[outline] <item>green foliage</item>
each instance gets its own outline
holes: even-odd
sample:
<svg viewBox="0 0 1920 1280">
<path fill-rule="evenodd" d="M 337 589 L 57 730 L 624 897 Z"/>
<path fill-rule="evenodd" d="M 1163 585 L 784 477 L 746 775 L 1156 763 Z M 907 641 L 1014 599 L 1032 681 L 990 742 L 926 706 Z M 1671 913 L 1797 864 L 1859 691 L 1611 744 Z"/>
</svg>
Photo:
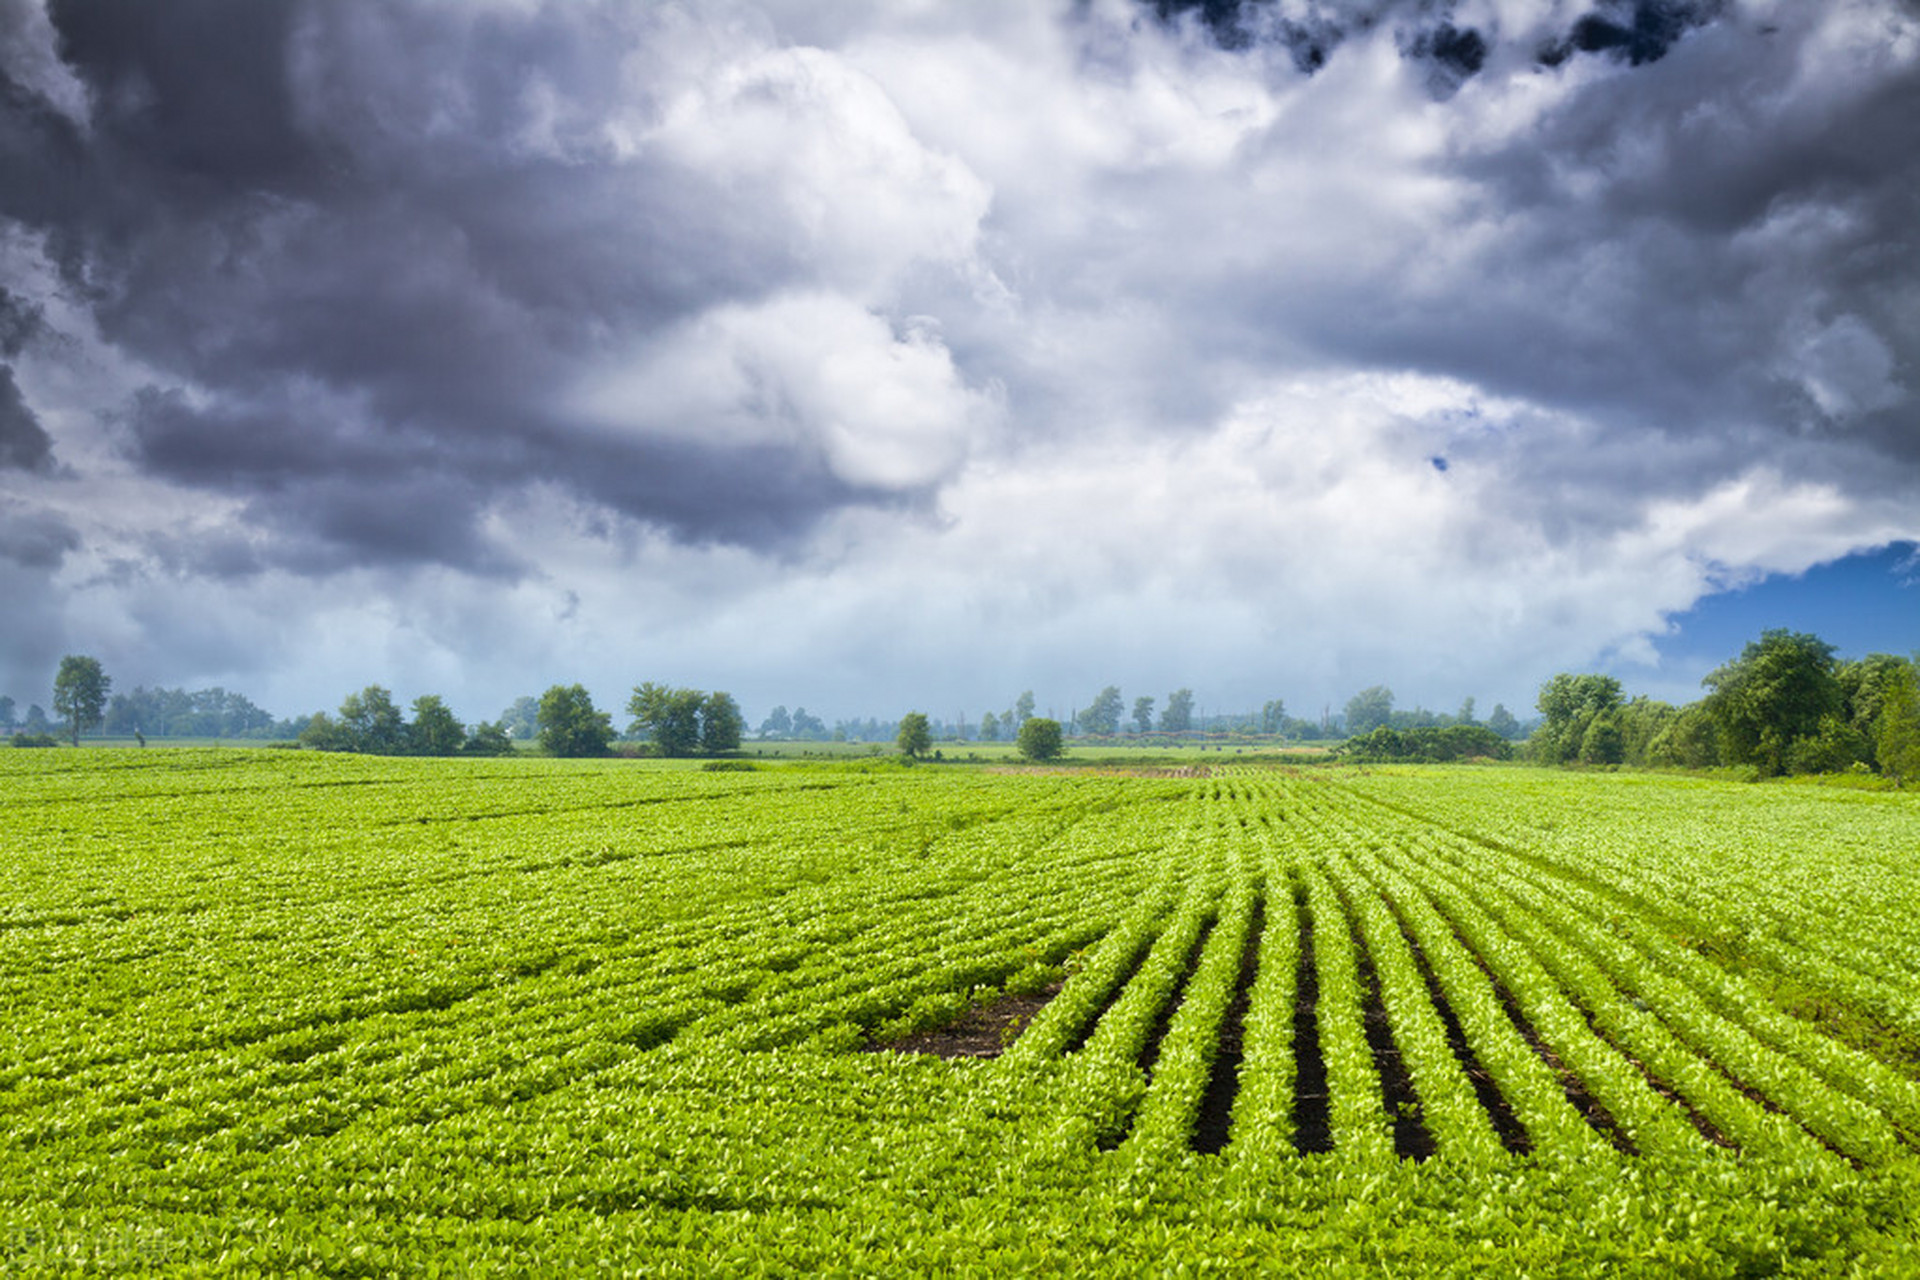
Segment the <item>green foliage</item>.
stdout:
<svg viewBox="0 0 1920 1280">
<path fill-rule="evenodd" d="M 1920 780 L 1920 675 L 1916 675 L 1913 664 L 1906 664 L 1884 681 L 1874 726 L 1874 746 L 1881 771 L 1904 787 Z"/>
<path fill-rule="evenodd" d="M 1191 728 L 1194 696 L 1191 689 L 1181 688 L 1169 694 L 1160 718 L 1160 727 L 1163 732 L 1176 734 L 1189 732 Z"/>
<path fill-rule="evenodd" d="M 1629 775 L 1415 767 L 1313 778 L 1221 765 L 1206 779 L 784 765 L 752 773 L 598 761 L 373 760 L 303 752 L 0 752 L 9 816 L 1 956 L 8 1142 L 0 1147 L 0 1252 L 9 1274 L 549 1274 L 591 1265 L 611 1273 L 1632 1275 L 1910 1274 L 1920 1243 L 1913 957 L 1920 946 L 1920 810 L 1907 796 Z M 980 1042 L 1004 1060 L 955 1063 L 874 1046 L 888 1030 L 931 1029 L 1065 979 L 1050 1003 Z M 1197 1152 L 1213 1084 L 1238 1084 L 1218 1155 Z M 1394 1132 L 1411 1121 L 1433 1142 L 1434 1159 L 1401 1159 Z M 1302 1119 L 1319 1102 L 1329 1149 L 1302 1156 Z M 1417 1085 L 1418 1101 L 1382 1101 L 1397 1073 Z M 1509 1151 L 1503 1111 L 1530 1149 Z"/>
<path fill-rule="evenodd" d="M 1424 726 L 1402 730 L 1383 725 L 1366 734 L 1346 740 L 1338 750 L 1343 757 L 1358 762 L 1419 762 L 1440 763 L 1476 759 L 1506 760 L 1512 756 L 1512 745 L 1484 726 L 1458 724 L 1444 727 Z"/>
<path fill-rule="evenodd" d="M 13 747 L 22 748 L 51 748 L 59 746 L 59 739 L 48 733 L 19 733 L 11 736 L 9 740 Z"/>
<path fill-rule="evenodd" d="M 649 681 L 635 688 L 627 707 L 630 717 L 629 734 L 650 738 L 659 754 L 669 757 L 691 756 L 698 750 L 700 738 L 700 710 L 705 698 L 704 691 L 684 688 L 673 688 Z"/>
<path fill-rule="evenodd" d="M 1059 758 L 1063 752 L 1064 736 L 1059 722 L 1055 719 L 1042 717 L 1029 717 L 1020 727 L 1016 740 L 1016 748 L 1020 756 L 1030 761 L 1043 762 Z"/>
<path fill-rule="evenodd" d="M 1680 711 L 1669 703 L 1639 695 L 1625 703 L 1613 717 L 1620 736 L 1621 763 L 1643 767 L 1650 763 L 1653 742 L 1679 719 Z"/>
<path fill-rule="evenodd" d="M 139 732 L 160 737 L 259 738 L 273 736 L 283 727 L 245 696 L 219 687 L 191 691 L 181 688 L 150 688 L 141 686 L 128 693 L 116 693 L 110 698 L 103 727 L 107 733 L 124 735 Z"/>
<path fill-rule="evenodd" d="M 1619 755 L 1624 757 L 1624 736 L 1620 732 L 1619 712 L 1624 702 L 1620 682 L 1613 677 L 1591 674 L 1558 673 L 1540 688 L 1536 706 L 1545 719 L 1528 743 L 1528 757 L 1541 763 L 1560 764 L 1581 761 L 1595 720 L 1605 718 L 1613 722 L 1611 731 L 1604 730 L 1594 744 L 1597 751 L 1612 752 L 1614 739 L 1620 739 Z M 1588 763 L 1618 763 L 1614 761 L 1592 761 Z"/>
<path fill-rule="evenodd" d="M 1349 700 L 1345 709 L 1345 728 L 1349 736 L 1363 735 L 1391 722 L 1394 699 L 1392 691 L 1384 686 L 1372 686 L 1362 691 Z"/>
<path fill-rule="evenodd" d="M 405 737 L 408 753 L 417 755 L 446 756 L 459 753 L 468 741 L 465 729 L 438 695 L 421 695 L 412 704 L 414 716 L 412 723 L 406 727 Z"/>
<path fill-rule="evenodd" d="M 1154 724 L 1153 706 L 1154 700 L 1151 696 L 1140 696 L 1135 699 L 1132 714 L 1132 728 L 1136 734 L 1145 734 L 1152 731 Z"/>
<path fill-rule="evenodd" d="M 682 757 L 698 754 L 712 755 L 739 749 L 745 721 L 733 697 L 725 692 L 706 693 L 698 689 L 676 688 L 648 682 L 635 688 L 628 704 L 630 734 L 648 738 L 661 756 Z"/>
<path fill-rule="evenodd" d="M 1592 717 L 1582 735 L 1578 757 L 1580 763 L 1590 765 L 1618 765 L 1625 760 L 1625 741 L 1619 716 L 1615 713 Z"/>
<path fill-rule="evenodd" d="M 588 693 L 582 685 L 577 683 L 569 686 L 554 685 L 543 694 L 539 703 L 539 740 L 544 752 L 553 757 L 590 757 L 606 755 L 614 735 L 610 714 L 596 710 Z"/>
<path fill-rule="evenodd" d="M 897 748 L 902 756 L 911 761 L 923 758 L 932 751 L 932 737 L 928 718 L 923 712 L 911 711 L 901 718 L 896 741 Z"/>
<path fill-rule="evenodd" d="M 1118 687 L 1110 685 L 1102 689 L 1088 708 L 1080 714 L 1079 721 L 1082 732 L 1094 735 L 1110 736 L 1118 732 L 1123 699 Z"/>
<path fill-rule="evenodd" d="M 514 739 L 525 741 L 533 739 L 538 733 L 538 719 L 539 699 L 529 696 L 518 697 L 502 714 L 499 722 Z"/>
<path fill-rule="evenodd" d="M 1832 646 L 1809 634 L 1777 629 L 1764 632 L 1760 640 L 1747 644 L 1740 657 L 1709 674 L 1702 683 L 1712 691 L 1703 702 L 1718 731 L 1721 756 L 1729 763 L 1753 766 L 1763 778 L 1790 772 L 1799 740 L 1820 737 L 1824 722 L 1843 713 L 1843 700 Z"/>
<path fill-rule="evenodd" d="M 707 696 L 701 708 L 700 748 L 704 754 L 715 755 L 736 750 L 740 747 L 744 726 L 744 718 L 734 698 L 728 692 L 716 691 Z"/>
<path fill-rule="evenodd" d="M 1695 703 L 1677 711 L 1673 717 L 1662 724 L 1648 744 L 1643 762 L 1656 767 L 1706 769 L 1722 764 L 1718 751 L 1718 735 L 1713 721 L 1703 705 Z"/>
<path fill-rule="evenodd" d="M 1906 659 L 1885 653 L 1872 653 L 1861 659 L 1837 664 L 1835 674 L 1849 721 L 1868 741 L 1868 762 L 1876 763 L 1873 743 L 1889 686 L 1901 679 L 1902 673 L 1911 674 L 1914 666 Z"/>
<path fill-rule="evenodd" d="M 95 657 L 81 655 L 68 655 L 62 658 L 54 683 L 53 710 L 67 722 L 73 744 L 77 746 L 80 733 L 101 723 L 112 683 Z"/>
<path fill-rule="evenodd" d="M 513 754 L 515 750 L 512 738 L 503 721 L 490 722 L 482 721 L 473 726 L 461 748 L 462 754 L 474 756 L 500 756 Z"/>
<path fill-rule="evenodd" d="M 1272 699 L 1263 704 L 1259 722 L 1260 732 L 1264 734 L 1279 734 L 1285 730 L 1288 719 L 1284 699 Z"/>
<path fill-rule="evenodd" d="M 1832 714 L 1822 718 L 1817 733 L 1794 739 L 1787 753 L 1787 772 L 1797 774 L 1844 772 L 1857 766 L 1864 772 L 1873 749 L 1871 740 L 1847 719 L 1839 714 Z"/>
<path fill-rule="evenodd" d="M 352 735 L 323 711 L 313 715 L 298 735 L 299 744 L 306 749 L 330 752 L 344 752 L 355 750 Z"/>
<path fill-rule="evenodd" d="M 378 685 L 370 685 L 358 693 L 348 695 L 340 706 L 340 725 L 352 745 L 346 749 L 369 754 L 400 754 L 407 745 L 406 727 L 401 712 L 387 689 Z"/>
</svg>

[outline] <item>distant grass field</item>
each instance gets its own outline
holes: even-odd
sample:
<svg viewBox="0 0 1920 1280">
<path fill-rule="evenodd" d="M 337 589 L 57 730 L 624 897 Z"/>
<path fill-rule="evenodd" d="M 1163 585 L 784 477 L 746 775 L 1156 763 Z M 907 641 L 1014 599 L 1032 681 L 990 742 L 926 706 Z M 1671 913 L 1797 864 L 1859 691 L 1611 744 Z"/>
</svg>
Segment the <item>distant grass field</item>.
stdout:
<svg viewBox="0 0 1920 1280">
<path fill-rule="evenodd" d="M 1069 739 L 1059 765 L 1088 765 L 1160 763 L 1177 764 L 1210 764 L 1252 760 L 1313 759 L 1327 754 L 1334 742 L 1271 744 L 1220 743 L 1105 740 Z M 737 754 L 748 759 L 878 758 L 896 755 L 893 745 L 880 743 L 784 740 L 746 741 Z M 1016 747 L 1011 741 L 937 740 L 933 746 L 940 763 L 1009 763 L 1021 760 Z"/>
<path fill-rule="evenodd" d="M 1077 1273 L 1900 1275 L 1920 1274 L 1920 995 L 1920 802 L 1908 795 L 1517 768 L 1271 768 L 1204 753 L 1206 777 L 753 759 L 751 769 L 710 773 L 701 761 L 413 760 L 287 751 L 0 751 L 0 998 L 0 1270 L 9 1274 L 242 1272 Z"/>
</svg>

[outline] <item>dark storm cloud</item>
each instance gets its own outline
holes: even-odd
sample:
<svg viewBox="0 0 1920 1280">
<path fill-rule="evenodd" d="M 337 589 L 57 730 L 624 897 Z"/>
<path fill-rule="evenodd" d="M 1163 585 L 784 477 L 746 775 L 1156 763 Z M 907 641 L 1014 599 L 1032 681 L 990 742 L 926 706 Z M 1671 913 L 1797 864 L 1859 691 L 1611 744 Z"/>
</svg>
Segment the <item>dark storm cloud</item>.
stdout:
<svg viewBox="0 0 1920 1280">
<path fill-rule="evenodd" d="M 10 359 L 19 356 L 26 348 L 29 342 L 43 332 L 45 327 L 43 310 L 0 286 L 0 355 Z"/>
<path fill-rule="evenodd" d="M 1429 60 L 1445 75 L 1457 80 L 1476 74 L 1485 62 L 1490 48 L 1486 34 L 1473 27 L 1453 25 L 1454 0 L 1310 0 L 1305 5 L 1283 6 L 1272 0 L 1139 0 L 1164 24 L 1186 19 L 1197 21 L 1222 49 L 1243 50 L 1265 42 L 1286 48 L 1298 69 L 1309 74 L 1319 70 L 1347 38 L 1391 21 L 1399 28 L 1402 52 L 1410 58 Z M 1723 0 L 1598 0 L 1591 10 L 1542 42 L 1536 55 L 1541 65 L 1558 66 L 1578 54 L 1606 54 L 1638 65 L 1659 60 L 1689 30 L 1713 19 L 1724 7 Z"/>
<path fill-rule="evenodd" d="M 713 306 L 763 297 L 814 275 L 803 244 L 767 210 L 666 159 L 616 155 L 600 126 L 615 113 L 656 110 L 627 62 L 663 16 L 617 4 L 525 13 L 381 3 L 343 5 L 207 0 L 147 6 L 55 0 L 49 8 L 61 58 L 91 94 L 86 129 L 11 82 L 0 132 L 0 211 L 45 234 L 71 293 L 86 300 L 103 336 L 178 385 L 150 387 L 128 414 L 140 462 L 158 476 L 239 497 L 301 564 L 434 562 L 499 574 L 517 563 L 480 533 L 486 504 L 505 490 L 545 481 L 684 538 L 779 546 L 844 504 L 896 502 L 913 495 L 837 479 L 804 446 L 750 451 L 701 444 L 696 421 L 665 443 L 600 422 L 589 429 L 555 401 L 581 368 Z M 16 398 L 0 401 L 7 462 L 28 466 L 47 444 Z M 530 140 L 541 94 L 557 100 L 557 124 Z"/>
<path fill-rule="evenodd" d="M 1818 11 L 1792 12 L 1765 26 L 1721 4 L 1600 3 L 1555 36 L 1570 51 L 1549 68 L 1533 65 L 1534 31 L 1508 31 L 1505 57 L 1492 41 L 1463 46 L 1462 5 L 1351 3 L 1286 8 L 1321 16 L 1349 42 L 1367 29 L 1390 28 L 1402 56 L 1455 63 L 1434 90 L 1446 98 L 1474 63 L 1478 77 L 1569 83 L 1519 130 L 1488 144 L 1454 143 L 1443 160 L 1461 202 L 1443 217 L 1376 245 L 1378 262 L 1323 273 L 1275 251 L 1275 270 L 1172 282 L 1212 346 L 1257 367 L 1295 358 L 1432 372 L 1575 416 L 1600 431 L 1531 431 L 1523 451 L 1508 437 L 1478 439 L 1468 449 L 1506 454 L 1521 493 L 1550 494 L 1564 518 L 1569 491 L 1581 490 L 1598 520 L 1638 518 L 1622 494 L 1677 493 L 1761 462 L 1862 495 L 1910 489 L 1920 472 L 1911 376 L 1920 363 L 1916 229 L 1920 227 L 1920 79 L 1893 54 L 1879 67 L 1868 14 L 1854 30 Z M 1301 139 L 1278 131 L 1247 145 L 1280 164 Z M 1572 59 L 1587 59 L 1591 73 L 1569 82 Z M 1264 5 L 1235 10 L 1249 30 Z M 1622 446 L 1596 459 L 1597 442 Z"/>
<path fill-rule="evenodd" d="M 1541 51 L 1540 60 L 1547 65 L 1557 65 L 1578 53 L 1600 53 L 1621 58 L 1636 66 L 1659 60 L 1690 29 L 1715 17 L 1723 5 L 1715 0 L 1682 3 L 1677 0 L 1602 0 L 1596 11 L 1578 18 L 1565 38 L 1551 43 Z"/>
<path fill-rule="evenodd" d="M 288 40 L 296 7 L 281 0 L 237 4 L 227 0 L 170 0 L 165 4 L 103 4 L 95 0 L 51 0 L 48 10 L 58 32 L 60 55 L 93 91 L 94 125 L 115 143 L 120 167 L 137 166 L 175 202 L 189 199 L 196 185 L 207 200 L 220 202 L 237 188 L 286 190 L 309 182 L 318 166 L 316 150 L 295 122 L 286 76 Z"/>
<path fill-rule="evenodd" d="M 11 366 L 0 364 L 0 469 L 11 468 L 28 471 L 44 471 L 53 464 L 52 441 L 20 393 Z"/>
<path fill-rule="evenodd" d="M 68 553 L 78 550 L 82 544 L 79 533 L 64 519 L 53 513 L 26 508 L 12 503 L 0 504 L 0 558 L 24 569 L 45 571 L 58 568 Z"/>
<path fill-rule="evenodd" d="M 1500 306 L 1501 282 L 1460 295 L 1471 343 L 1448 343 L 1437 326 L 1427 329 L 1452 367 L 1616 423 L 1663 422 L 1675 433 L 1761 431 L 1791 451 L 1814 431 L 1820 444 L 1877 438 L 1903 465 L 1886 478 L 1909 484 L 1920 461 L 1920 438 L 1897 439 L 1874 424 L 1901 400 L 1900 418 L 1912 423 L 1911 391 L 1898 386 L 1920 351 L 1920 321 L 1909 303 L 1920 283 L 1913 252 L 1920 221 L 1920 158 L 1912 123 L 1920 118 L 1920 79 L 1908 75 L 1820 93 L 1783 109 L 1768 109 L 1768 90 L 1795 75 L 1796 48 L 1757 30 L 1729 30 L 1632 74 L 1631 90 L 1580 95 L 1539 121 L 1531 138 L 1484 157 L 1477 172 L 1504 207 L 1535 213 L 1511 243 L 1511 265 L 1532 270 L 1544 293 L 1565 298 L 1565 309 L 1535 308 L 1530 316 L 1477 316 L 1487 299 Z M 1877 481 L 1847 472 L 1860 459 L 1845 448 L 1822 451 L 1819 463 L 1850 488 Z"/>
<path fill-rule="evenodd" d="M 617 511 L 638 512 L 709 539 L 772 547 L 824 510 L 852 502 L 888 502 L 888 495 L 837 481 L 808 451 L 762 446 L 721 451 L 664 440 L 616 440 L 569 432 L 558 425 L 502 433 L 476 432 L 449 469 L 447 441 L 439 435 L 361 421 L 333 406 L 304 406 L 286 399 L 240 411 L 195 409 L 181 394 L 150 388 L 138 394 L 127 425 L 149 470 L 181 482 L 247 500 L 249 523 L 279 535 L 249 556 L 223 555 L 208 567 L 219 576 L 245 576 L 271 564 L 307 572 L 329 572 L 371 563 L 402 565 L 439 563 L 490 576 L 516 576 L 528 567 L 509 549 L 484 536 L 479 518 L 489 494 L 532 476 L 558 481 L 577 494 Z M 727 502 L 712 506 L 714 494 L 727 494 Z"/>
</svg>

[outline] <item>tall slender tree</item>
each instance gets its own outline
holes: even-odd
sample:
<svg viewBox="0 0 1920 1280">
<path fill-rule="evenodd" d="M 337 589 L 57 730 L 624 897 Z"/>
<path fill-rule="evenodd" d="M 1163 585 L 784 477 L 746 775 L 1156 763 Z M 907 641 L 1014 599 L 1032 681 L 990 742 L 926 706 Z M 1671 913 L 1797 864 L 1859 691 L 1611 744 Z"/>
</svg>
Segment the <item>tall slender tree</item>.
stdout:
<svg viewBox="0 0 1920 1280">
<path fill-rule="evenodd" d="M 83 655 L 66 655 L 62 660 L 55 679 L 53 697 L 53 709 L 67 721 L 73 744 L 77 747 L 80 733 L 101 723 L 111 687 L 111 681 L 96 658 Z"/>
</svg>

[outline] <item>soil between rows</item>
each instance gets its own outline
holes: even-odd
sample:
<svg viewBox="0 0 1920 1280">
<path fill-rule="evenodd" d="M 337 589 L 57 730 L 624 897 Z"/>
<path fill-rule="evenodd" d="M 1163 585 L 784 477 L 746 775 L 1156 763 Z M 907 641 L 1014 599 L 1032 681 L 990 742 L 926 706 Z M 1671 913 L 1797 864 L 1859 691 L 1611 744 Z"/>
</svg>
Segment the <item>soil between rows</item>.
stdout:
<svg viewBox="0 0 1920 1280">
<path fill-rule="evenodd" d="M 918 1032 L 899 1040 L 867 1045 L 868 1051 L 930 1054 L 944 1058 L 995 1058 L 1010 1047 L 1034 1016 L 1059 993 L 1060 984 L 1056 983 L 1037 993 L 1005 996 L 988 1003 L 974 1006 L 954 1021 L 940 1027 Z"/>
</svg>

